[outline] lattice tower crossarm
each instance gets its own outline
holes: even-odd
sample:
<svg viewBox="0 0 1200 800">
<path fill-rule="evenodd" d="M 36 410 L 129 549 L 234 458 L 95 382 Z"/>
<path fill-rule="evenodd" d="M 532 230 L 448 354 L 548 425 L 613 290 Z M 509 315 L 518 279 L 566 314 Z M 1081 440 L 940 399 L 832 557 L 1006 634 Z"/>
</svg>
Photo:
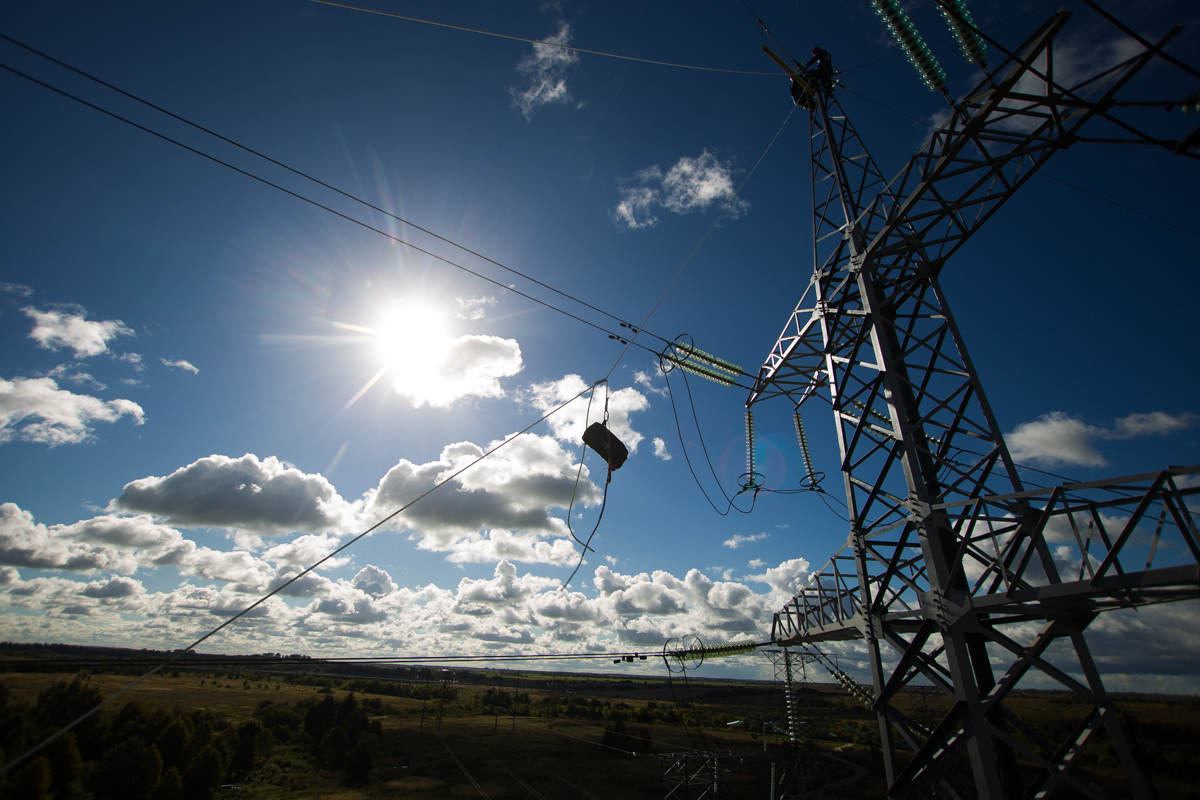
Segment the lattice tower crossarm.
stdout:
<svg viewBox="0 0 1200 800">
<path fill-rule="evenodd" d="M 847 545 L 774 620 L 773 641 L 780 644 L 863 639 L 870 664 L 890 796 L 900 797 L 917 778 L 938 779 L 950 748 L 966 750 L 979 798 L 1039 796 L 1065 784 L 1094 799 L 1111 795 L 1080 768 L 1079 755 L 1092 734 L 1103 729 L 1130 778 L 1135 797 L 1147 796 L 1082 632 L 1102 610 L 1200 595 L 1200 546 L 1186 498 L 1198 491 L 1179 480 L 1200 470 L 1176 470 L 1112 482 L 1028 492 L 1020 480 L 938 280 L 947 261 L 1052 155 L 1074 142 L 1081 127 L 1110 106 L 1117 91 L 1161 49 L 1166 40 L 1114 68 L 1067 87 L 1055 80 L 1054 39 L 1071 16 L 1061 11 L 995 68 L 892 182 L 885 181 L 835 96 L 819 93 L 810 120 L 815 275 L 759 375 L 747 405 L 784 394 L 799 406 L 818 391 L 828 393 L 836 426 L 850 525 Z M 1068 740 L 1053 742 L 1008 710 L 1008 694 L 1030 671 L 1076 693 L 1090 709 Z M 933 729 L 913 724 L 890 700 L 916 677 L 929 682 L 947 697 L 950 709 Z M 915 751 L 904 768 L 894 755 L 898 744 Z M 1041 769 L 1032 781 L 1022 774 L 1018 758 Z M 1155 530 L 1151 546 L 1133 534 L 1146 524 Z M 993 656 L 1007 657 L 1008 668 L 994 666 Z M 942 790 L 961 796 L 948 778 Z"/>
</svg>

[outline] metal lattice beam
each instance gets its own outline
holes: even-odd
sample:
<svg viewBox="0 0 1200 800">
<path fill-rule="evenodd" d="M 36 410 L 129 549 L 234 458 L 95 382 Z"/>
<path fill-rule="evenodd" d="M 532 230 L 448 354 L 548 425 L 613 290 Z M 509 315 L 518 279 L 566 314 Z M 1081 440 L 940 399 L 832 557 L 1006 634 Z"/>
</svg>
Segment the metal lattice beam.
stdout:
<svg viewBox="0 0 1200 800">
<path fill-rule="evenodd" d="M 1096 116 L 1110 117 L 1116 93 L 1160 50 L 1170 36 L 1121 64 L 1065 87 L 1055 73 L 1054 40 L 1071 15 L 1060 11 L 1015 51 L 966 98 L 893 181 L 885 181 L 834 95 L 819 94 L 810 117 L 814 259 L 814 277 L 758 375 L 746 406 L 784 395 L 800 406 L 818 392 L 827 394 L 835 420 L 851 530 L 846 545 L 774 619 L 772 640 L 781 645 L 857 639 L 867 644 L 890 796 L 900 796 L 917 780 L 946 784 L 947 750 L 966 753 L 979 798 L 1042 796 L 1062 784 L 1094 799 L 1111 795 L 1080 768 L 1078 756 L 1091 736 L 1103 729 L 1128 774 L 1135 797 L 1147 796 L 1082 633 L 1100 612 L 1200 596 L 1200 541 L 1188 502 L 1200 489 L 1181 479 L 1200 473 L 1196 468 L 1028 492 L 1021 482 L 941 288 L 939 276 L 947 261 L 1052 155 L 1078 141 L 1080 129 Z M 1067 741 L 1050 742 L 1005 706 L 1012 690 L 1031 672 L 1076 694 L 1088 709 Z M 948 709 L 934 727 L 913 722 L 890 702 L 914 680 L 933 685 L 945 698 Z M 902 768 L 894 753 L 898 745 L 915 753 Z M 1031 782 L 1022 772 L 1018 760 L 1042 770 Z"/>
</svg>

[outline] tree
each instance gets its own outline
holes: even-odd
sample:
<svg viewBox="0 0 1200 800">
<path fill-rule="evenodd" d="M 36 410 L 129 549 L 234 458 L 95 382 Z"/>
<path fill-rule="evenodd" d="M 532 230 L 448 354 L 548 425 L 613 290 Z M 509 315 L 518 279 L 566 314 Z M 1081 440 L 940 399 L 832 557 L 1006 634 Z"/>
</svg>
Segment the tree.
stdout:
<svg viewBox="0 0 1200 800">
<path fill-rule="evenodd" d="M 52 783 L 51 769 L 48 759 L 38 756 L 18 771 L 9 784 L 4 787 L 4 798 L 14 800 L 49 800 Z"/>
<path fill-rule="evenodd" d="M 373 759 L 369 742 L 365 739 L 360 739 L 358 743 L 347 752 L 343 761 L 343 768 L 348 778 L 355 781 L 365 779 L 373 769 Z"/>
<path fill-rule="evenodd" d="M 182 786 L 182 779 L 179 772 L 174 766 L 165 771 L 155 788 L 151 794 L 149 800 L 177 800 L 181 794 Z"/>
<path fill-rule="evenodd" d="M 147 746 L 140 738 L 129 738 L 116 745 L 105 754 L 97 765 L 91 781 L 94 796 L 99 800 L 145 800 L 160 780 L 162 768 L 162 759 L 154 745 Z"/>
<path fill-rule="evenodd" d="M 257 743 L 255 735 L 239 739 L 229 762 L 229 772 L 234 776 L 243 775 L 253 769 L 257 756 Z"/>
<path fill-rule="evenodd" d="M 39 693 L 35 706 L 35 718 L 40 725 L 57 729 L 63 727 L 99 704 L 105 698 L 100 691 L 85 684 L 90 676 L 85 672 L 80 672 L 69 685 L 64 681 L 57 682 Z M 84 739 L 95 724 L 98 714 L 82 721 L 76 729 Z"/>
<path fill-rule="evenodd" d="M 123 740 L 139 736 L 149 741 L 153 741 L 154 736 L 144 736 L 148 721 L 148 711 L 139 701 L 131 700 L 124 704 L 111 723 L 111 733 L 113 738 L 108 741 L 111 745 Z"/>
<path fill-rule="evenodd" d="M 327 694 L 320 702 L 310 708 L 307 712 L 304 719 L 304 730 L 313 737 L 313 741 L 318 742 L 322 741 L 324 737 L 337 723 L 337 708 L 331 696 Z"/>
<path fill-rule="evenodd" d="M 643 727 L 637 729 L 633 735 L 633 747 L 635 753 L 642 754 L 650 753 L 653 749 L 653 742 L 651 733 L 648 728 Z"/>
<path fill-rule="evenodd" d="M 224 776 L 223 761 L 216 748 L 209 744 L 202 748 L 188 766 L 185 773 L 184 796 L 191 798 L 205 798 L 210 797 L 216 787 L 221 784 Z"/>
<path fill-rule="evenodd" d="M 71 796 L 71 787 L 83 772 L 83 761 L 76 743 L 73 733 L 68 732 L 51 743 L 47 748 L 47 756 L 49 760 L 52 774 L 53 790 L 58 800 L 63 800 Z"/>
<path fill-rule="evenodd" d="M 184 750 L 191 733 L 190 727 L 183 718 L 176 717 L 156 739 L 155 744 L 163 759 L 165 767 L 181 767 Z"/>
<path fill-rule="evenodd" d="M 260 760 L 264 760 L 269 759 L 274 749 L 275 739 L 274 735 L 269 729 L 263 728 L 256 734 L 256 749 Z"/>
<path fill-rule="evenodd" d="M 322 763 L 329 768 L 336 768 L 340 766 L 350 746 L 348 738 L 341 727 L 333 727 L 324 737 L 321 741 L 318 750 L 318 755 Z"/>
</svg>

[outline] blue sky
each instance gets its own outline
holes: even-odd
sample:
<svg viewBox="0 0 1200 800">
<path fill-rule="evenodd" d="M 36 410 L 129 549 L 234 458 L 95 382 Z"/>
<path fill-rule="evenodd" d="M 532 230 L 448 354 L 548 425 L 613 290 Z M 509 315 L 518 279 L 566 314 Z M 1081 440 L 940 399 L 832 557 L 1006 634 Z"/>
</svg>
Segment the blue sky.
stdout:
<svg viewBox="0 0 1200 800">
<path fill-rule="evenodd" d="M 124 2 L 99 5 L 52 1 L 0 9 L 0 32 L 438 235 L 420 232 L 0 40 L 0 63 L 425 250 L 425 254 L 12 74 L 0 74 L 5 162 L 0 199 L 0 638 L 180 648 L 470 460 L 600 379 L 592 413 L 608 399 L 611 426 L 635 452 L 613 478 L 592 553 L 567 591 L 559 591 L 580 555 L 563 522 L 575 490 L 574 530 L 589 533 L 601 509 L 604 467 L 592 453 L 576 487 L 585 400 L 575 402 L 316 571 L 205 646 L 215 651 L 418 655 L 658 650 L 667 638 L 695 633 L 707 642 L 766 637 L 772 614 L 845 539 L 846 526 L 815 494 L 760 494 L 751 514 L 717 515 L 693 480 L 655 355 L 608 338 L 626 320 L 668 340 L 687 334 L 702 348 L 756 372 L 812 274 L 806 121 L 762 47 L 760 27 L 742 4 L 375 2 L 370 7 L 441 23 L 700 69 L 593 55 L 298 0 L 190 5 Z M 1058 155 L 958 254 L 942 275 L 945 288 L 999 421 L 1021 463 L 1085 480 L 1199 463 L 1195 163 L 1154 148 L 1080 144 Z M 840 100 L 886 175 L 898 172 L 945 105 L 920 83 L 865 2 L 802 4 L 775 0 L 750 4 L 787 49 L 801 58 L 820 43 L 842 71 Z M 1194 692 L 1198 681 L 1179 654 L 1200 651 L 1193 603 L 1095 623 L 1092 646 L 1120 687 Z M 688 454 L 709 496 L 726 506 L 699 446 L 700 430 L 721 487 L 731 494 L 744 467 L 743 391 L 692 378 L 690 398 L 677 372 L 670 377 Z M 803 472 L 786 403 L 757 406 L 758 466 L 770 489 L 796 488 Z M 1111 10 L 1151 39 L 1184 22 L 1170 53 L 1198 63 L 1197 10 L 1177 3 L 1113 3 Z M 1080 3 L 1059 68 L 1104 64 L 1129 47 Z M 1015 46 L 1058 5 L 974 2 L 974 18 L 1000 41 Z M 911 12 L 961 95 L 978 79 L 947 38 L 931 3 L 917 3 Z M 1179 71 L 1157 62 L 1128 89 L 1134 99 L 1178 99 L 1198 88 Z M 841 492 L 831 420 L 805 414 L 814 459 L 832 496 Z M 1147 109 L 1128 117 L 1156 135 L 1179 139 L 1200 117 Z M 713 664 L 713 674 L 763 677 L 765 660 Z M 1125 662 L 1131 636 L 1147 657 Z"/>
</svg>

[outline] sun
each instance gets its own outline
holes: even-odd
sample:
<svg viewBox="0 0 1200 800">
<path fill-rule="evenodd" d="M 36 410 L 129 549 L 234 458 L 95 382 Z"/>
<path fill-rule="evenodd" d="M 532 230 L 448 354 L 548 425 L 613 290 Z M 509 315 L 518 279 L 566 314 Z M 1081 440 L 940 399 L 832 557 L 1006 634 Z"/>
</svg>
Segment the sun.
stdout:
<svg viewBox="0 0 1200 800">
<path fill-rule="evenodd" d="M 383 368 L 391 372 L 398 381 L 427 380 L 439 371 L 450 343 L 450 336 L 443 315 L 426 306 L 405 303 L 402 307 L 396 309 L 384 317 L 374 329 L 377 353 L 383 360 Z"/>
<path fill-rule="evenodd" d="M 383 366 L 393 372 L 397 377 L 408 376 L 417 379 L 430 377 L 438 371 L 450 342 L 446 321 L 443 315 L 426 306 L 407 303 L 388 314 L 374 329 L 375 343 L 378 354 L 383 358 Z"/>
</svg>

